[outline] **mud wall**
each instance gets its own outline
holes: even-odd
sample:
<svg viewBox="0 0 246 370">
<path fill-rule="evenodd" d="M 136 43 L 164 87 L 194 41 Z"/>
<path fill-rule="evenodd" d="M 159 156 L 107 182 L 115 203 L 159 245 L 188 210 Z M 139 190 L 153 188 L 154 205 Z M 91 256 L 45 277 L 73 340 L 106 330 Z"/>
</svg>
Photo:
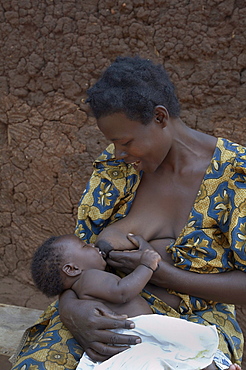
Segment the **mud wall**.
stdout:
<svg viewBox="0 0 246 370">
<path fill-rule="evenodd" d="M 40 0 L 1 0 L 0 5 L 0 134 L 1 156 L 1 201 L 0 276 L 12 278 L 26 284 L 31 284 L 28 266 L 34 247 L 52 234 L 71 233 L 74 228 L 78 201 L 91 172 L 93 159 L 107 145 L 97 128 L 84 103 L 87 88 L 98 78 L 101 72 L 118 55 L 139 55 L 164 64 L 177 88 L 182 107 L 182 117 L 189 126 L 217 136 L 222 136 L 246 145 L 246 55 L 245 51 L 246 33 L 246 4 L 243 0 Z"/>
</svg>

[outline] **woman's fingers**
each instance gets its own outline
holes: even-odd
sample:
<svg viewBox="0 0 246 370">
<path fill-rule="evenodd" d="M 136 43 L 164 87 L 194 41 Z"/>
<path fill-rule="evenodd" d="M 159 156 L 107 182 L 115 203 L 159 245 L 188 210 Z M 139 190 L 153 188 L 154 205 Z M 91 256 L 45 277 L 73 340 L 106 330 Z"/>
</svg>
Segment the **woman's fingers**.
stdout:
<svg viewBox="0 0 246 370">
<path fill-rule="evenodd" d="M 95 332 L 96 342 L 98 342 L 101 344 L 109 345 L 110 347 L 112 346 L 125 345 L 125 346 L 134 345 L 140 343 L 141 341 L 140 337 L 139 337 L 135 335 L 130 335 L 129 331 L 129 335 L 125 334 L 121 334 L 108 330 L 98 330 L 96 331 Z M 87 347 L 91 347 L 91 344 Z"/>
<path fill-rule="evenodd" d="M 127 319 L 127 315 L 118 314 L 113 311 L 100 302 L 93 302 L 96 303 L 96 307 L 94 307 L 94 312 L 95 316 L 93 321 L 91 322 L 90 327 L 90 328 L 94 327 L 100 331 L 102 329 L 119 329 L 117 328 L 126 329 L 131 329 L 135 328 L 135 325 L 133 321 Z"/>
<path fill-rule="evenodd" d="M 138 240 L 135 236 L 134 234 L 130 233 L 128 233 L 127 237 L 129 241 L 138 248 L 139 248 L 140 245 Z"/>
<path fill-rule="evenodd" d="M 89 345 L 86 349 L 86 353 L 95 361 L 103 361 L 118 353 L 128 349 L 130 345 L 134 345 L 141 342 L 141 340 L 139 337 L 130 335 L 120 334 L 111 331 L 103 330 L 98 330 L 94 332 L 94 336 L 97 340 L 89 343 Z"/>
<path fill-rule="evenodd" d="M 121 346 L 115 347 L 103 344 L 98 342 L 94 342 L 93 344 L 93 348 L 88 348 L 86 351 L 87 355 L 94 361 L 98 361 L 102 362 L 117 354 L 118 353 L 122 352 L 130 347 L 128 346 Z"/>
<path fill-rule="evenodd" d="M 129 330 L 129 335 L 118 334 L 109 329 L 130 329 L 135 327 L 134 323 L 130 320 L 127 320 L 125 315 L 118 315 L 108 308 L 102 302 L 90 300 L 78 300 L 73 293 L 67 295 L 63 294 L 61 298 L 63 301 L 63 307 L 69 306 L 63 313 L 66 325 L 81 346 L 94 361 L 101 361 L 106 359 L 117 353 L 126 349 L 130 346 L 142 341 L 139 337 L 131 335 L 131 330 Z M 71 311 L 67 312 L 70 307 Z"/>
<path fill-rule="evenodd" d="M 122 252 L 116 251 L 111 251 L 107 260 L 107 263 L 111 266 L 122 271 L 131 271 L 133 270 L 139 265 L 142 254 L 142 252 L 133 250 L 131 251 L 126 251 Z"/>
<path fill-rule="evenodd" d="M 116 333 L 108 329 L 112 329 L 123 328 L 130 329 L 134 327 L 134 323 L 129 320 L 112 319 L 108 317 L 104 316 L 97 325 L 97 329 L 93 329 L 92 326 L 89 331 L 83 332 L 83 338 L 79 334 L 76 338 L 78 341 L 88 354 L 89 354 L 87 350 L 89 348 L 93 349 L 97 352 L 104 356 L 108 356 L 109 357 L 119 352 L 122 345 L 123 345 L 125 349 L 130 345 L 134 345 L 141 342 L 140 337 L 135 336 L 131 335 L 131 331 L 129 329 L 129 335 L 125 335 Z M 100 359 L 93 358 L 93 360 L 99 361 Z M 84 337 L 86 336 L 86 342 Z"/>
<path fill-rule="evenodd" d="M 119 270 L 125 274 L 127 274 L 127 275 L 131 273 L 132 272 L 134 268 L 128 268 L 121 264 L 122 263 L 115 263 L 110 261 L 112 260 L 107 260 L 108 265 L 109 265 L 115 269 L 115 270 Z"/>
<path fill-rule="evenodd" d="M 143 250 L 149 249 L 153 249 L 151 245 L 142 237 L 138 235 L 136 235 L 129 233 L 127 236 L 130 241 L 140 249 Z"/>
<path fill-rule="evenodd" d="M 96 324 L 98 330 L 111 329 L 118 329 L 122 328 L 126 329 L 130 329 L 134 328 L 134 324 L 132 321 L 121 318 L 123 317 L 118 318 L 118 317 L 113 318 L 108 316 L 103 316 Z M 107 340 L 103 341 L 106 342 L 106 341 Z"/>
<path fill-rule="evenodd" d="M 117 320 L 126 320 L 128 316 L 124 314 L 118 314 L 110 309 L 103 305 L 102 306 L 98 305 L 98 307 L 94 310 L 96 310 L 95 312 L 98 316 L 102 316 Z M 134 328 L 135 326 L 135 325 L 132 321 L 131 323 L 128 319 L 128 322 L 132 324 L 131 328 Z M 125 325 L 124 327 L 126 327 Z M 130 329 L 130 326 L 129 327 Z"/>
</svg>

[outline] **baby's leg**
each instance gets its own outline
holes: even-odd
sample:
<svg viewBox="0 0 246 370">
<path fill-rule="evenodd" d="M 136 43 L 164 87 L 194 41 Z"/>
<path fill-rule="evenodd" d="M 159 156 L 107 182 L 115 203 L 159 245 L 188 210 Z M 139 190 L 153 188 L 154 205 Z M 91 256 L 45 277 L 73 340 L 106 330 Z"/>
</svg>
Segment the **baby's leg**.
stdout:
<svg viewBox="0 0 246 370">
<path fill-rule="evenodd" d="M 240 366 L 236 364 L 232 364 L 229 368 L 229 370 L 241 370 L 241 367 Z"/>
</svg>

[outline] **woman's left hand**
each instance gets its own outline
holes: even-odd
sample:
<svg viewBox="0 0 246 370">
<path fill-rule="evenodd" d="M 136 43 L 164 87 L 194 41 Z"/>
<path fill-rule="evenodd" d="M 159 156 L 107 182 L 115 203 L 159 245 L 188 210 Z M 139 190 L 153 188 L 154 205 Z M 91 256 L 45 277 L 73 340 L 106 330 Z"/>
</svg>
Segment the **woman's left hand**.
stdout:
<svg viewBox="0 0 246 370">
<path fill-rule="evenodd" d="M 142 256 L 143 251 L 147 249 L 151 249 L 153 250 L 152 246 L 140 236 L 136 236 L 132 234 L 128 234 L 128 239 L 138 248 L 137 250 L 125 251 L 111 251 L 107 260 L 107 263 L 111 266 L 119 270 L 128 274 L 132 271 L 140 264 L 140 260 Z"/>
</svg>

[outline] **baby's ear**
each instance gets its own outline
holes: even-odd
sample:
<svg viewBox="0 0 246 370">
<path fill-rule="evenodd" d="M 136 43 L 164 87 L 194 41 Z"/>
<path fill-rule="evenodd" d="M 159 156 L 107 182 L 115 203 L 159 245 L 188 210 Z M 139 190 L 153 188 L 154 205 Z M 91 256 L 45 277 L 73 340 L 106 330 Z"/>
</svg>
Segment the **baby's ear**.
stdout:
<svg viewBox="0 0 246 370">
<path fill-rule="evenodd" d="M 79 267 L 72 263 L 68 263 L 66 264 L 62 267 L 62 271 L 67 275 L 71 277 L 74 277 L 80 275 L 82 271 Z"/>
</svg>

